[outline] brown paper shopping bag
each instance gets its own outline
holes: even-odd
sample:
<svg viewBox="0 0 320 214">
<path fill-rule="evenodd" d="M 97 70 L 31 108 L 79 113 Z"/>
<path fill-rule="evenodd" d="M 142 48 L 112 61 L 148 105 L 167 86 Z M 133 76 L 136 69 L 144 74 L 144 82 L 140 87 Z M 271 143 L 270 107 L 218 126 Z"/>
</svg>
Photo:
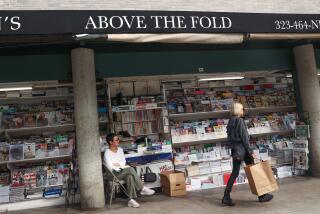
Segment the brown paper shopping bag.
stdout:
<svg viewBox="0 0 320 214">
<path fill-rule="evenodd" d="M 244 168 L 248 179 L 251 191 L 254 194 L 260 196 L 267 193 L 274 191 L 278 189 L 278 185 L 271 168 L 268 162 L 264 161 L 254 165 L 249 165 Z"/>
</svg>

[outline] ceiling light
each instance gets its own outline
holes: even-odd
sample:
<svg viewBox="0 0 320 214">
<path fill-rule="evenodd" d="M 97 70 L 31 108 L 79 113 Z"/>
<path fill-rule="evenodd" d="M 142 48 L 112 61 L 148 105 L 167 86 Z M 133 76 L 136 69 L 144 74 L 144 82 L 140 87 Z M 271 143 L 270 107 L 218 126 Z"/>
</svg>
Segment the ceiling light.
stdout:
<svg viewBox="0 0 320 214">
<path fill-rule="evenodd" d="M 73 36 L 77 39 L 80 39 L 88 36 L 88 34 L 77 34 Z"/>
<path fill-rule="evenodd" d="M 32 90 L 32 87 L 9 87 L 7 88 L 0 88 L 0 91 L 17 91 L 20 90 L 18 91 L 23 90 Z"/>
<path fill-rule="evenodd" d="M 227 76 L 223 77 L 219 77 L 205 78 L 199 79 L 199 81 L 212 81 L 227 80 L 237 80 L 244 79 L 244 76 Z"/>
<path fill-rule="evenodd" d="M 292 74 L 287 74 L 286 77 L 288 78 L 292 78 Z M 318 76 L 320 76 L 320 73 L 317 73 Z"/>
<path fill-rule="evenodd" d="M 103 34 L 75 34 L 77 35 L 73 35 L 73 38 L 76 40 L 87 40 L 98 39 L 102 39 L 107 38 L 107 35 Z"/>
</svg>

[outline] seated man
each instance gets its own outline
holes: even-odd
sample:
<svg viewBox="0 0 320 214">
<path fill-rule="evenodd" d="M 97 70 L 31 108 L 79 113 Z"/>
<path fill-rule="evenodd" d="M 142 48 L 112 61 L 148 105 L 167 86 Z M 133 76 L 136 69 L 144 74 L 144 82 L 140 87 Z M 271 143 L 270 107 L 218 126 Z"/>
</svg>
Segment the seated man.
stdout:
<svg viewBox="0 0 320 214">
<path fill-rule="evenodd" d="M 110 133 L 107 137 L 107 141 L 109 148 L 105 150 L 104 157 L 104 165 L 111 171 L 112 171 L 119 180 L 124 180 L 126 183 L 128 196 L 129 196 L 128 206 L 131 207 L 138 208 L 140 205 L 133 199 L 137 198 L 137 193 L 139 190 L 141 195 L 154 195 L 155 191 L 146 187 L 143 187 L 142 181 L 133 168 L 127 165 L 124 154 L 123 149 L 119 147 L 120 140 L 117 135 Z"/>
</svg>

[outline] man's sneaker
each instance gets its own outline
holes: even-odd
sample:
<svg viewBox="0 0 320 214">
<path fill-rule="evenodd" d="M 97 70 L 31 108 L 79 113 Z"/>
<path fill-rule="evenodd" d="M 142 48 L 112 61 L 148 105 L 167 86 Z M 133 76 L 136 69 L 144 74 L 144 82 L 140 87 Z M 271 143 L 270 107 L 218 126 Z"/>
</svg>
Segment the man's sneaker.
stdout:
<svg viewBox="0 0 320 214">
<path fill-rule="evenodd" d="M 128 207 L 137 208 L 141 207 L 140 206 L 139 203 L 136 203 L 138 202 L 133 199 L 131 199 L 130 201 L 129 199 L 128 206 Z"/>
<path fill-rule="evenodd" d="M 155 191 L 149 188 L 145 187 L 144 186 L 140 194 L 143 195 L 151 196 L 151 195 L 155 194 Z"/>
<path fill-rule="evenodd" d="M 272 200 L 273 199 L 273 195 L 271 194 L 265 194 L 263 195 L 258 197 L 260 203 L 261 202 L 267 202 Z"/>
</svg>

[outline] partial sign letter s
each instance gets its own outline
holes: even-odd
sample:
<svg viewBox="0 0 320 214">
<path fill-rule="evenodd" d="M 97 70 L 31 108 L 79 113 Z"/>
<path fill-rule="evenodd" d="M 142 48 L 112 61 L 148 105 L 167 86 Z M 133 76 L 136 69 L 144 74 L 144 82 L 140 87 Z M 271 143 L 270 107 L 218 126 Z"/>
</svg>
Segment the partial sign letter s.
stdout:
<svg viewBox="0 0 320 214">
<path fill-rule="evenodd" d="M 15 30 L 13 31 L 18 30 L 19 30 L 21 26 L 20 19 L 20 17 L 18 16 L 13 16 L 10 21 L 11 21 L 12 27 L 11 25 L 11 30 Z"/>
</svg>

